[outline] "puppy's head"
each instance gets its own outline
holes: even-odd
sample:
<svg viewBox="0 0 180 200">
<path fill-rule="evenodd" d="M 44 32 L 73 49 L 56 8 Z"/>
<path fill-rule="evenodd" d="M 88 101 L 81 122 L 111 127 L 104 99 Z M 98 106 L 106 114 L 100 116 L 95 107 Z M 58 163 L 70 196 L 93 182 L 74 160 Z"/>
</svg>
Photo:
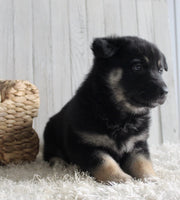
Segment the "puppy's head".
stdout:
<svg viewBox="0 0 180 200">
<path fill-rule="evenodd" d="M 109 37 L 105 38 L 99 38 L 95 39 L 92 45 L 92 49 L 95 57 L 95 63 L 94 67 L 96 70 L 108 85 L 112 92 L 114 98 L 116 102 L 123 102 L 126 107 L 130 109 L 138 110 L 142 110 L 144 108 L 151 108 L 164 103 L 168 92 L 167 86 L 163 80 L 162 75 L 164 70 L 167 71 L 168 67 L 164 56 L 162 52 L 153 44 L 137 37 Z"/>
</svg>

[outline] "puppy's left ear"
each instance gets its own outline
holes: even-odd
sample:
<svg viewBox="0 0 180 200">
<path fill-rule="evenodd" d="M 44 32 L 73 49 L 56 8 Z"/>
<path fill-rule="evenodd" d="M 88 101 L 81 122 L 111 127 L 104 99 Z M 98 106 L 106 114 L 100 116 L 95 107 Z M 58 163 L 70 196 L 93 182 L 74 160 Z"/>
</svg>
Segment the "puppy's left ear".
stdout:
<svg viewBox="0 0 180 200">
<path fill-rule="evenodd" d="M 163 56 L 163 66 L 166 72 L 167 70 L 168 72 L 168 67 L 166 59 L 164 55 Z"/>
<path fill-rule="evenodd" d="M 91 48 L 93 52 L 95 57 L 100 58 L 107 58 L 111 57 L 116 53 L 117 49 L 117 47 L 115 47 L 109 39 L 105 38 L 95 38 L 93 42 Z"/>
</svg>

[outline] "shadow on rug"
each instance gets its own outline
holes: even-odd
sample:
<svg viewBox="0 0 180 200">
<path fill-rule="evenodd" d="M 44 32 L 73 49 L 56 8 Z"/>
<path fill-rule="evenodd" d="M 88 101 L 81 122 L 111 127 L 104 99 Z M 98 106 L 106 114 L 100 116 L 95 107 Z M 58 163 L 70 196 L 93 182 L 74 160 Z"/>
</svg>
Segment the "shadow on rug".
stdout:
<svg viewBox="0 0 180 200">
<path fill-rule="evenodd" d="M 16 200 L 14 199 L 22 200 L 50 200 L 63 199 L 72 200 L 76 199 L 81 200 L 105 199 L 114 200 L 180 200 L 180 144 L 167 144 L 157 148 L 153 147 L 151 150 L 153 164 L 158 177 L 154 183 L 149 180 L 145 182 L 136 180 L 130 181 L 123 184 L 112 184 L 112 186 L 104 185 L 93 180 L 88 174 L 80 172 L 75 166 L 67 166 L 62 162 L 58 163 L 52 168 L 42 160 L 41 155 L 39 155 L 36 161 L 30 164 L 27 163 L 23 165 L 11 165 L 3 167 L 0 167 L 0 200 Z"/>
</svg>

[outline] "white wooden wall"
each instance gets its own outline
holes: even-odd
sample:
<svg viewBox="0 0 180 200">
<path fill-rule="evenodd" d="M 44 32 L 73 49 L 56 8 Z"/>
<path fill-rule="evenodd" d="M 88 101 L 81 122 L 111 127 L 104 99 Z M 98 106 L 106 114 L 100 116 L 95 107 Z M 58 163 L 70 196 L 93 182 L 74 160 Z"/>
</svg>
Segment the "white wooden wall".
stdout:
<svg viewBox="0 0 180 200">
<path fill-rule="evenodd" d="M 150 141 L 151 144 L 157 144 L 165 142 L 175 142 L 180 141 L 178 125 L 178 115 L 176 97 L 176 92 L 177 86 L 174 80 L 175 69 L 172 65 L 173 62 L 171 54 L 167 2 L 164 0 L 0 0 L 0 79 L 26 79 L 37 85 L 40 91 L 41 103 L 39 115 L 35 122 L 35 127 L 41 139 L 45 124 L 50 116 L 57 112 L 71 97 L 89 70 L 92 63 L 92 54 L 89 47 L 94 37 L 100 37 L 113 34 L 120 35 L 137 35 L 157 44 L 167 57 L 169 68 L 169 72 L 164 75 L 169 87 L 169 94 L 167 102 L 160 108 L 154 109 Z"/>
<path fill-rule="evenodd" d="M 180 0 L 168 0 L 168 9 L 170 29 L 171 45 L 172 51 L 172 55 L 174 70 L 174 76 L 176 92 L 176 96 L 178 104 L 178 111 L 180 116 Z M 179 121 L 180 123 L 180 120 Z"/>
</svg>

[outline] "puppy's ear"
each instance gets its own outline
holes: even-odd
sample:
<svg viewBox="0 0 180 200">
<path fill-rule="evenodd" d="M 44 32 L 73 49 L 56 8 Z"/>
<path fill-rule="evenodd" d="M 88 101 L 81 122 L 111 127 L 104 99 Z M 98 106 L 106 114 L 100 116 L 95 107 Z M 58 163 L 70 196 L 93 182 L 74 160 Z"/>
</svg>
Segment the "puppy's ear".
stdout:
<svg viewBox="0 0 180 200">
<path fill-rule="evenodd" d="M 117 49 L 118 48 L 114 46 L 111 42 L 111 41 L 105 38 L 95 38 L 93 42 L 91 48 L 93 52 L 95 57 L 100 58 L 107 58 L 111 57 L 116 53 Z"/>
<path fill-rule="evenodd" d="M 166 72 L 167 70 L 168 72 L 168 67 L 165 56 L 163 54 L 163 66 Z"/>
</svg>

